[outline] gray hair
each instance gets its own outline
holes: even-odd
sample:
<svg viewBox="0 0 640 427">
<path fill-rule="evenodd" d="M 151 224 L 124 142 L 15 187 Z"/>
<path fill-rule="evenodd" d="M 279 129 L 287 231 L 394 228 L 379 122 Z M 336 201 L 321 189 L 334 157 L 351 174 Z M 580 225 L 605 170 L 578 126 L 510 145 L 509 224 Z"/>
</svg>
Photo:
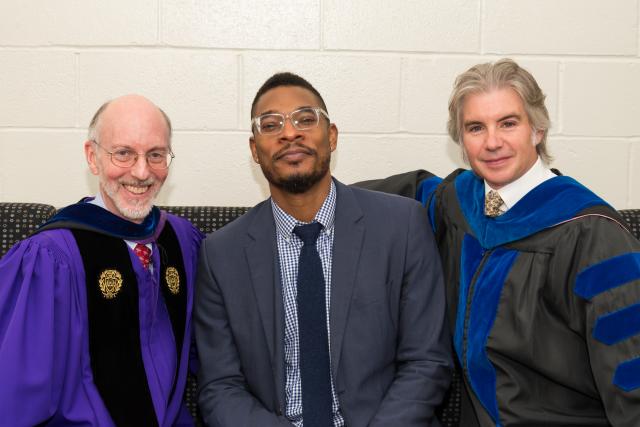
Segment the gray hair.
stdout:
<svg viewBox="0 0 640 427">
<path fill-rule="evenodd" d="M 502 59 L 494 63 L 486 63 L 475 65 L 457 77 L 455 81 L 454 88 L 449 101 L 449 116 L 447 124 L 448 133 L 455 143 L 462 144 L 462 111 L 465 99 L 467 95 L 504 88 L 511 88 L 519 95 L 522 101 L 530 123 L 533 128 L 534 134 L 538 131 L 542 131 L 542 138 L 536 146 L 537 153 L 544 162 L 548 164 L 553 160 L 548 152 L 546 144 L 550 123 L 549 114 L 544 102 L 545 96 L 532 75 L 514 61 L 510 59 Z"/>
</svg>

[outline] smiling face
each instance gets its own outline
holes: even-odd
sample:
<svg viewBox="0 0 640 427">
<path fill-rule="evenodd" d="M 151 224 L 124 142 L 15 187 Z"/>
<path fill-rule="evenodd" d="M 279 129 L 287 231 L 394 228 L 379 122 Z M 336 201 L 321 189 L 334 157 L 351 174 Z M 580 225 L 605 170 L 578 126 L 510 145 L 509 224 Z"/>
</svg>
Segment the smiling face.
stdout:
<svg viewBox="0 0 640 427">
<path fill-rule="evenodd" d="M 280 192 L 296 194 L 305 193 L 321 183 L 328 183 L 331 178 L 329 168 L 331 153 L 337 146 L 337 128 L 322 115 L 317 126 L 306 130 L 299 130 L 294 127 L 289 119 L 286 119 L 282 132 L 276 135 L 263 135 L 256 131 L 250 139 L 250 147 L 254 161 L 259 163 L 265 177 L 269 182 L 271 193 Z M 259 116 L 268 113 L 276 113 L 287 114 L 304 107 L 320 107 L 317 97 L 309 90 L 296 86 L 279 86 L 264 93 L 256 103 L 255 114 Z"/>
<path fill-rule="evenodd" d="M 160 170 L 150 168 L 146 160 L 145 153 L 156 150 L 169 150 L 169 131 L 164 117 L 157 107 L 144 98 L 132 95 L 116 99 L 109 104 L 102 114 L 98 122 L 99 146 L 92 141 L 85 142 L 85 153 L 91 172 L 99 177 L 100 192 L 107 209 L 116 215 L 140 224 L 153 208 L 153 202 L 168 174 L 168 169 Z M 130 150 L 139 154 L 135 164 L 130 167 L 120 167 L 112 163 L 109 152 L 115 152 L 119 150 Z"/>
<path fill-rule="evenodd" d="M 462 146 L 471 168 L 494 189 L 499 189 L 523 176 L 535 163 L 538 157 L 536 147 L 542 137 L 542 132 L 533 130 L 520 97 L 512 88 L 502 88 L 489 91 L 469 94 L 465 98 L 462 110 Z"/>
</svg>

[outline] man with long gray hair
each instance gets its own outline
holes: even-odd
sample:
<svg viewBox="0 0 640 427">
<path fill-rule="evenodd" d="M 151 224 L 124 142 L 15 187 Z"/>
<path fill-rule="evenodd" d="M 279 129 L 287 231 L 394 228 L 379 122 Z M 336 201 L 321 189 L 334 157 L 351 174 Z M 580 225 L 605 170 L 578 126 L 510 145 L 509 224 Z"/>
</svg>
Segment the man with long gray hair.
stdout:
<svg viewBox="0 0 640 427">
<path fill-rule="evenodd" d="M 443 263 L 450 320 L 458 368 L 463 377 L 462 426 L 638 426 L 640 414 L 640 245 L 611 206 L 573 179 L 550 170 L 546 141 L 550 123 L 542 91 L 531 74 L 513 61 L 508 59 L 474 66 L 457 77 L 449 105 L 448 135 L 459 145 L 472 170 L 456 170 L 433 190 L 436 179 L 424 174 L 406 174 L 367 184 L 377 189 L 399 189 L 398 182 L 408 178 L 422 190 L 417 194 L 413 185 L 407 194 L 428 204 Z"/>
</svg>

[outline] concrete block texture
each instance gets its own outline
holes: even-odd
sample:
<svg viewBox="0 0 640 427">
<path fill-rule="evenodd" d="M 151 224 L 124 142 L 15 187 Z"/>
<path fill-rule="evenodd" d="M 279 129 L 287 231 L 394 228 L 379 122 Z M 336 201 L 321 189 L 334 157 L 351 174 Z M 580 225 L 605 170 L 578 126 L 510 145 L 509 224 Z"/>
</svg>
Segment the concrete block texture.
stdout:
<svg viewBox="0 0 640 427">
<path fill-rule="evenodd" d="M 171 119 L 175 129 L 237 129 L 237 107 L 238 79 L 237 56 L 233 54 L 202 51 L 141 51 L 126 51 L 84 52 L 79 55 L 79 87 L 80 97 L 79 116 L 81 125 L 87 126 L 93 114 L 102 103 L 117 96 L 129 93 L 138 93 L 148 97 L 167 112 Z"/>
<path fill-rule="evenodd" d="M 254 163 L 251 157 L 248 140 L 249 132 L 222 133 L 214 132 L 175 132 L 173 140 L 173 147 L 176 157 L 172 163 L 170 173 L 158 198 L 158 204 L 189 205 L 251 206 L 268 197 L 268 187 L 258 165 Z"/>
<path fill-rule="evenodd" d="M 7 0 L 0 2 L 0 40 L 2 45 L 19 46 L 50 45 L 149 45 L 157 42 L 158 24 L 158 0 L 69 0 L 53 1 L 31 0 Z"/>
<path fill-rule="evenodd" d="M 76 59 L 73 53 L 54 51 L 0 50 L 0 109 L 0 126 L 71 127 L 75 126 L 75 115 L 77 99 L 76 80 Z"/>
<path fill-rule="evenodd" d="M 563 132 L 568 135 L 595 136 L 640 136 L 640 62 L 636 61 L 628 62 L 621 61 L 611 62 L 566 62 L 562 75 L 562 83 L 564 90 L 564 94 L 562 102 Z"/>
<path fill-rule="evenodd" d="M 446 125 L 448 118 L 448 103 L 457 76 L 478 63 L 495 62 L 494 58 L 476 56 L 460 58 L 436 57 L 431 59 L 421 58 L 408 58 L 403 61 L 401 108 L 401 115 L 402 129 L 411 132 L 440 133 L 446 133 Z M 558 81 L 558 64 L 552 61 L 517 60 L 520 65 L 524 67 L 532 73 L 547 96 L 546 103 L 552 122 L 556 123 L 557 115 Z"/>
<path fill-rule="evenodd" d="M 411 132 L 420 132 L 446 134 L 446 126 L 448 115 L 448 102 L 456 76 L 480 61 L 485 62 L 481 57 L 455 58 L 440 57 L 431 59 L 423 58 L 408 58 L 403 60 L 401 110 L 401 117 L 402 129 Z"/>
<path fill-rule="evenodd" d="M 85 133 L 79 130 L 66 130 L 54 131 L 32 130 L 26 131 L 0 130 L 0 200 L 8 202 L 36 202 L 47 203 L 60 207 L 77 201 L 82 197 L 95 194 L 97 187 L 86 163 L 83 148 Z"/>
<path fill-rule="evenodd" d="M 250 105 L 259 86 L 276 71 L 292 71 L 306 78 L 323 94 L 332 120 L 340 130 L 338 151 L 333 155 L 332 170 L 342 181 L 353 182 L 422 167 L 444 176 L 461 164 L 459 147 L 446 136 L 447 106 L 455 77 L 472 65 L 510 56 L 532 72 L 545 93 L 552 123 L 550 142 L 557 166 L 593 188 L 617 207 L 640 207 L 640 77 L 640 0 L 605 2 L 597 0 L 349 0 L 302 0 L 291 2 L 268 0 L 108 0 L 0 0 L 0 200 L 39 200 L 62 206 L 98 189 L 87 169 L 81 147 L 90 118 L 103 102 L 126 93 L 144 94 L 166 111 L 174 123 L 174 146 L 177 156 L 159 204 L 253 205 L 268 196 L 268 185 L 249 155 Z M 36 162 L 25 171 L 10 162 L 17 157 Z M 53 183 L 43 190 L 42 180 Z"/>
<path fill-rule="evenodd" d="M 293 2 L 274 0 L 257 1 L 245 0 L 218 0 L 214 1 L 194 0 L 172 0 L 162 2 L 162 40 L 165 44 L 179 46 L 193 46 L 223 48 L 278 49 L 291 49 L 314 50 L 320 48 L 320 0 L 297 0 Z"/>
<path fill-rule="evenodd" d="M 358 50 L 432 52 L 479 52 L 479 0 L 407 0 L 396 2 L 385 0 L 354 0 L 350 1 L 326 0 L 323 4 L 323 43 L 325 48 L 335 50 Z"/>
<path fill-rule="evenodd" d="M 399 135 L 392 134 L 375 136 L 355 135 L 344 135 L 339 139 L 337 148 L 332 157 L 332 173 L 343 182 L 350 183 L 368 179 L 379 178 L 416 169 L 424 169 L 443 177 L 447 175 L 456 168 L 465 166 L 461 162 L 459 147 L 443 136 L 432 137 Z"/>
<path fill-rule="evenodd" d="M 306 79 L 320 92 L 327 106 L 331 118 L 341 131 L 354 132 L 390 132 L 397 131 L 399 127 L 400 83 L 400 59 L 395 57 L 370 55 L 362 56 L 350 56 L 322 54 L 291 54 L 281 52 L 271 53 L 244 54 L 243 63 L 243 102 L 242 122 L 249 129 L 251 103 L 257 91 L 264 81 L 276 72 L 289 71 L 300 75 Z"/>
<path fill-rule="evenodd" d="M 483 52 L 505 54 L 558 54 L 581 55 L 638 55 L 638 0 L 617 0 L 613 2 L 606 2 L 598 0 L 523 0 L 519 1 L 507 0 L 485 0 L 482 19 L 482 42 Z"/>
<path fill-rule="evenodd" d="M 630 161 L 631 172 L 630 177 L 629 202 L 627 206 L 629 208 L 638 208 L 640 205 L 640 139 L 636 139 L 632 144 L 632 153 Z"/>
<path fill-rule="evenodd" d="M 609 139 L 575 138 L 552 138 L 549 142 L 550 151 L 555 160 L 552 162 L 552 166 L 560 170 L 564 175 L 568 175 L 582 183 L 617 209 L 632 207 L 629 203 L 628 197 L 629 193 L 629 157 L 631 153 L 631 142 L 623 140 Z M 640 206 L 636 203 L 635 207 Z"/>
</svg>

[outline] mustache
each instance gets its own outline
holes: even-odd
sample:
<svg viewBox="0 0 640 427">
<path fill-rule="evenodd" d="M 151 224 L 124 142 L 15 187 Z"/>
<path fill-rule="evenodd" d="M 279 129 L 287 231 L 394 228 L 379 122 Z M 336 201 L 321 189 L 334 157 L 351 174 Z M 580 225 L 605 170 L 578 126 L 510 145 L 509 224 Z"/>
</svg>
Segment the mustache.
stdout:
<svg viewBox="0 0 640 427">
<path fill-rule="evenodd" d="M 295 148 L 302 151 L 306 154 L 311 155 L 316 155 L 316 151 L 309 147 L 303 145 L 297 142 L 289 143 L 278 151 L 272 156 L 273 160 L 278 160 L 288 153 L 291 149 Z"/>
<path fill-rule="evenodd" d="M 122 179 L 117 182 L 122 185 L 137 186 L 150 186 L 152 185 L 157 181 L 153 178 L 151 177 L 145 180 L 136 180 Z"/>
</svg>

